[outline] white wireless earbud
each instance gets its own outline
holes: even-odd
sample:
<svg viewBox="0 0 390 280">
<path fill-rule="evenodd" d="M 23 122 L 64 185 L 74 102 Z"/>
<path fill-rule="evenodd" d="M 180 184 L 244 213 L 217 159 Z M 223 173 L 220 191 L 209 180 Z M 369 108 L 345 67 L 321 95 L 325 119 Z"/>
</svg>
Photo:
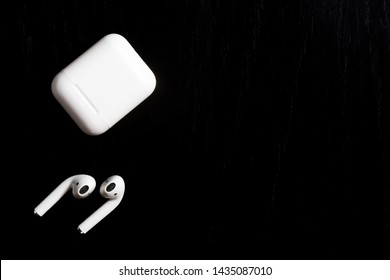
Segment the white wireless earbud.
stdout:
<svg viewBox="0 0 390 280">
<path fill-rule="evenodd" d="M 109 200 L 105 203 L 90 216 L 83 222 L 79 225 L 78 229 L 82 235 L 86 233 L 104 218 L 118 206 L 122 199 L 124 195 L 125 189 L 125 184 L 123 178 L 117 175 L 115 175 L 110 177 L 102 184 L 100 188 L 100 192 L 102 196 Z"/>
<path fill-rule="evenodd" d="M 94 178 L 88 175 L 82 174 L 70 177 L 63 182 L 55 189 L 34 209 L 34 213 L 40 216 L 42 216 L 66 193 L 70 190 L 72 190 L 73 196 L 77 198 L 77 199 L 81 199 L 86 197 L 90 195 L 96 186 L 96 182 Z"/>
</svg>

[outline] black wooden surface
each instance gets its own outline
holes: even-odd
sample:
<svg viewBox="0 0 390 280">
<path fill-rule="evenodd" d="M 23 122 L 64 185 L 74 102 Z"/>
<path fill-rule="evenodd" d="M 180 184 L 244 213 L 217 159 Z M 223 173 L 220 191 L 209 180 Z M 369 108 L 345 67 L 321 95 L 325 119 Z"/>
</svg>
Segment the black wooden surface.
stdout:
<svg viewBox="0 0 390 280">
<path fill-rule="evenodd" d="M 333 1 L 312 0 L 290 1 L 188 1 L 60 1 L 17 1 L 2 10 L 2 45 L 3 147 L 2 222 L 2 259 L 382 259 L 390 257 L 390 179 L 389 175 L 390 111 L 390 0 L 357 1 L 353 0 Z M 157 76 L 157 87 L 152 95 L 105 134 L 95 137 L 84 135 L 51 95 L 50 84 L 54 75 L 104 35 L 114 32 L 125 36 Z M 63 180 L 78 173 L 86 173 L 95 177 L 99 183 L 112 174 L 122 175 L 126 182 L 126 196 L 118 208 L 84 237 L 77 232 L 77 225 L 105 201 L 96 192 L 84 201 L 75 200 L 70 194 L 64 197 L 42 218 L 33 215 L 33 208 Z"/>
</svg>

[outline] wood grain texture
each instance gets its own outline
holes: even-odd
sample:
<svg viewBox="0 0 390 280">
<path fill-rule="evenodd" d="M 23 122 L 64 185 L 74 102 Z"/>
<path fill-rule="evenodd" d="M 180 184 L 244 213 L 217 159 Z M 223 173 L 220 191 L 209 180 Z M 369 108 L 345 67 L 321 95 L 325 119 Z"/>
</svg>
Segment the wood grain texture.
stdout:
<svg viewBox="0 0 390 280">
<path fill-rule="evenodd" d="M 123 1 L 16 1 L 1 26 L 10 42 L 4 46 L 8 55 L 4 59 L 10 70 L 3 80 L 7 83 L 14 81 L 15 88 L 6 100 L 8 108 L 17 108 L 18 119 L 7 124 L 7 146 L 12 152 L 5 172 L 18 180 L 22 196 L 17 206 L 10 200 L 2 206 L 6 228 L 5 239 L 14 244 L 14 248 L 2 250 L 2 259 L 68 259 L 230 259 L 388 259 L 390 255 L 390 178 L 389 154 L 390 132 L 390 0 L 298 1 L 169 1 L 162 1 Z M 123 34 L 156 74 L 158 86 L 151 96 L 104 135 L 92 137 L 83 134 L 51 96 L 50 83 L 55 74 L 104 35 L 112 32 Z M 127 184 L 127 195 L 119 208 L 96 229 L 81 238 L 75 229 L 84 218 L 103 201 L 97 194 L 82 202 L 66 197 L 41 220 L 31 214 L 33 209 L 47 193 L 64 179 L 78 173 L 89 173 L 100 181 L 113 174 L 122 174 Z M 111 238 L 117 246 L 96 246 Z M 54 245 L 49 240 L 53 237 L 64 241 Z M 7 188 L 5 197 L 12 196 L 12 190 Z"/>
</svg>

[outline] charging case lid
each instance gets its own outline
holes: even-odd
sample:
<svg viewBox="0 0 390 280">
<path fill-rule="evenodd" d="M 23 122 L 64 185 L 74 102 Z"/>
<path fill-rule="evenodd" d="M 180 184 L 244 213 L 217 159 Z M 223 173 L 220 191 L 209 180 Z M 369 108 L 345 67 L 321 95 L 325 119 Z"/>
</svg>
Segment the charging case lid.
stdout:
<svg viewBox="0 0 390 280">
<path fill-rule="evenodd" d="M 52 82 L 51 88 L 54 96 L 85 134 L 98 135 L 105 132 L 137 106 L 152 93 L 156 85 L 156 80 L 153 73 L 124 37 L 117 34 L 110 34 L 105 36 L 56 75 Z"/>
</svg>

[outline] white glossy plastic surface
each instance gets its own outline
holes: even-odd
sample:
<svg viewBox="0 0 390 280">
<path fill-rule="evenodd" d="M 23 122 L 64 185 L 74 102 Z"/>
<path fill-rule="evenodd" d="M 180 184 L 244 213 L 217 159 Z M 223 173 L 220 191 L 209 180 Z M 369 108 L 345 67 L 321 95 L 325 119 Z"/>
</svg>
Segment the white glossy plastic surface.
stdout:
<svg viewBox="0 0 390 280">
<path fill-rule="evenodd" d="M 102 196 L 108 199 L 105 203 L 92 214 L 83 222 L 78 226 L 78 229 L 81 234 L 85 234 L 86 233 L 103 219 L 117 207 L 121 201 L 124 195 L 125 189 L 125 184 L 123 178 L 117 175 L 113 175 L 106 180 L 100 187 L 100 192 Z M 111 190 L 107 190 L 107 187 L 111 184 L 115 184 L 115 188 Z"/>
<path fill-rule="evenodd" d="M 88 196 L 92 193 L 96 186 L 96 182 L 94 178 L 88 175 L 80 174 L 81 175 L 76 175 L 69 178 L 65 180 L 46 197 L 34 210 L 34 213 L 39 216 L 43 216 L 53 205 L 59 201 L 61 197 L 65 195 L 68 191 L 72 190 L 73 196 L 76 198 L 80 199 L 84 198 Z M 85 192 L 79 192 L 84 186 L 88 186 L 87 191 Z"/>
<path fill-rule="evenodd" d="M 85 134 L 98 135 L 105 132 L 143 101 L 154 91 L 156 84 L 156 79 L 153 73 L 124 37 L 117 34 L 109 34 L 100 40 L 56 75 L 52 82 L 52 92 L 55 97 Z"/>
</svg>

